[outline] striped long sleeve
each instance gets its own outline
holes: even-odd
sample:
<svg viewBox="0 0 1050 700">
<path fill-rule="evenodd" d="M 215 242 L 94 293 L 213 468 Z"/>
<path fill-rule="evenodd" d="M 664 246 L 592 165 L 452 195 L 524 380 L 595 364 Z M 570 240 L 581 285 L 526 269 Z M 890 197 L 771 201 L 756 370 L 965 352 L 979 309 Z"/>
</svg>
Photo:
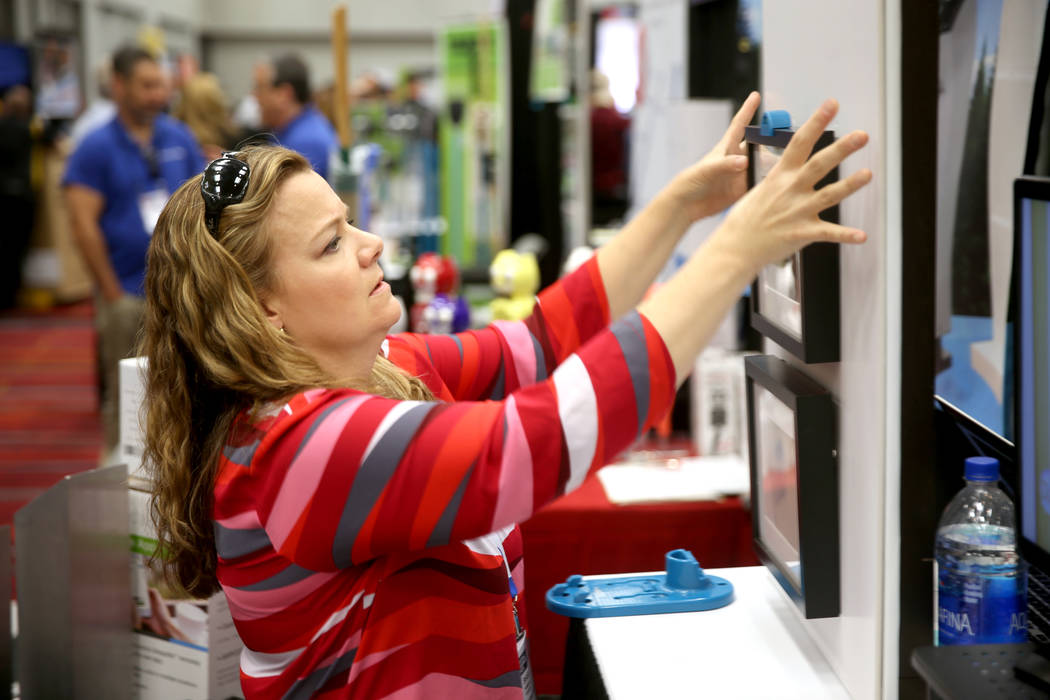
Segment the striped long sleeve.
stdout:
<svg viewBox="0 0 1050 700">
<path fill-rule="evenodd" d="M 499 345 L 504 364 L 502 400 L 439 402 L 396 401 L 349 390 L 311 390 L 237 425 L 224 452 L 215 491 L 214 515 L 219 578 L 246 649 L 242 655 L 242 683 L 247 697 L 355 697 L 522 697 L 507 569 L 520 585 L 520 543 L 513 527 L 545 503 L 578 485 L 589 471 L 609 461 L 665 413 L 674 395 L 673 367 L 662 341 L 647 319 L 634 312 L 602 331 L 576 327 L 573 313 L 558 315 L 546 301 L 528 331 L 542 351 L 534 353 L 535 366 L 552 367 L 548 376 L 519 370 L 526 357 L 501 329 L 478 342 Z M 449 367 L 425 366 L 422 347 L 416 359 L 443 395 L 493 394 L 498 370 L 483 382 Z"/>
</svg>

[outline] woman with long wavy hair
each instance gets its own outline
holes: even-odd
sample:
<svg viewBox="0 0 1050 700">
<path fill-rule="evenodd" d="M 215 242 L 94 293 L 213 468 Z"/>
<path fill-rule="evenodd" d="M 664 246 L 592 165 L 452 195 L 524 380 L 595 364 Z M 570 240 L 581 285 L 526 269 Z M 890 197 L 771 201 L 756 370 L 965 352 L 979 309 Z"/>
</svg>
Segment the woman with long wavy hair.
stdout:
<svg viewBox="0 0 1050 700">
<path fill-rule="evenodd" d="M 208 160 L 219 157 L 224 150 L 236 142 L 239 136 L 231 118 L 226 97 L 216 76 L 209 73 L 197 73 L 186 80 L 179 92 L 178 97 L 172 111 L 173 116 L 187 125 L 200 145 Z"/>
<path fill-rule="evenodd" d="M 524 620 L 517 609 L 522 582 L 521 543 L 516 525 L 615 456 L 665 413 L 680 382 L 722 318 L 759 269 L 812 241 L 862 242 L 864 233 L 823 222 L 816 215 L 869 182 L 867 169 L 815 192 L 814 183 L 867 141 L 859 131 L 809 157 L 814 143 L 837 109 L 829 100 L 801 128 L 773 171 L 746 195 L 741 140 L 759 102 L 753 93 L 712 152 L 677 177 L 590 262 L 542 293 L 532 317 L 454 336 L 386 335 L 401 313 L 377 264 L 382 242 L 348 222 L 344 204 L 301 156 L 277 147 L 258 147 L 223 156 L 175 193 L 159 219 L 150 248 L 146 281 L 147 313 L 142 353 L 148 358 L 146 460 L 154 481 L 153 512 L 169 581 L 196 597 L 224 591 L 242 642 L 241 681 L 246 697 L 533 697 Z M 689 224 L 739 200 L 721 226 L 673 279 L 639 305 L 640 300 Z"/>
</svg>

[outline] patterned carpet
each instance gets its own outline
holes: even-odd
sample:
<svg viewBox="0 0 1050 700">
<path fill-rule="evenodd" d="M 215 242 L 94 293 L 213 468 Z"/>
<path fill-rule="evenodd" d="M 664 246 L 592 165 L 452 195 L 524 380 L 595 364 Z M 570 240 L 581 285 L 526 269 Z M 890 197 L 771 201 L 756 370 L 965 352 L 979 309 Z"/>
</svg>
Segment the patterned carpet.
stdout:
<svg viewBox="0 0 1050 700">
<path fill-rule="evenodd" d="M 94 468 L 98 465 L 102 441 L 96 382 L 96 356 L 92 306 L 88 301 L 43 311 L 0 311 L 0 525 L 11 523 L 16 510 L 66 475 Z"/>
</svg>

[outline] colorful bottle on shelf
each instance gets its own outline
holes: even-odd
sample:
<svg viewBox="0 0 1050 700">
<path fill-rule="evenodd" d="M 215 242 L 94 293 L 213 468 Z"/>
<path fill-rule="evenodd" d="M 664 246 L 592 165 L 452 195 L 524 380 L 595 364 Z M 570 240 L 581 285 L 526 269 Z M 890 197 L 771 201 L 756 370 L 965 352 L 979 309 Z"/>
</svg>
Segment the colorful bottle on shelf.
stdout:
<svg viewBox="0 0 1050 700">
<path fill-rule="evenodd" d="M 965 461 L 965 486 L 946 507 L 938 526 L 935 545 L 935 645 L 953 645 L 1025 642 L 1027 637 L 1026 627 L 1027 587 L 1026 567 L 1017 550 L 1015 508 L 1009 497 L 998 486 L 999 460 L 986 457 L 971 457 Z"/>
</svg>

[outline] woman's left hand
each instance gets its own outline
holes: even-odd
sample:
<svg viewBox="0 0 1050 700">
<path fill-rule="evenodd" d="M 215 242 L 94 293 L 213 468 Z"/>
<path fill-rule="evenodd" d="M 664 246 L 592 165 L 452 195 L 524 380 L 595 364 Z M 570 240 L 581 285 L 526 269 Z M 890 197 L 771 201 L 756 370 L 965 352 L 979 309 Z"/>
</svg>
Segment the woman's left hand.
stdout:
<svg viewBox="0 0 1050 700">
<path fill-rule="evenodd" d="M 747 191 L 746 174 L 747 166 L 746 145 L 744 141 L 745 127 L 751 122 L 760 102 L 759 92 L 752 92 L 735 115 L 724 135 L 711 151 L 695 164 L 678 173 L 664 190 L 688 216 L 692 222 L 722 211 L 731 205 Z"/>
</svg>

